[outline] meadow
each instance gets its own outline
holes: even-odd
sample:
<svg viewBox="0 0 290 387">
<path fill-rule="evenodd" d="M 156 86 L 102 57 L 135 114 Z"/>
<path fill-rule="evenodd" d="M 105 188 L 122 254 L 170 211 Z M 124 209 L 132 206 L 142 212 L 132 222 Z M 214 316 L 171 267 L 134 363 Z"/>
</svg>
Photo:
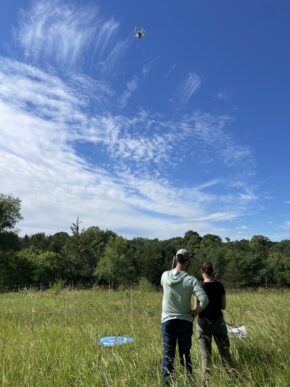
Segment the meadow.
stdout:
<svg viewBox="0 0 290 387">
<path fill-rule="evenodd" d="M 160 317 L 162 293 L 137 290 L 127 291 L 89 290 L 62 290 L 57 288 L 44 291 L 32 291 L 26 290 L 16 293 L 0 294 L 0 338 L 1 342 L 0 363 L 0 386 L 127 386 L 161 386 L 160 369 L 162 354 L 162 345 L 160 329 Z M 290 386 L 290 332 L 289 328 L 290 314 L 289 291 L 268 290 L 228 292 L 227 307 L 225 314 L 226 321 L 247 327 L 248 335 L 244 340 L 231 336 L 231 347 L 237 373 L 235 378 L 228 376 L 221 367 L 215 346 L 213 356 L 214 365 L 211 382 L 211 386 Z M 134 337 L 134 342 L 126 345 L 110 347 L 101 347 L 96 344 L 98 338 L 107 335 L 128 335 Z M 201 385 L 201 372 L 199 351 L 195 328 L 192 350 L 193 367 L 196 375 L 196 386 Z M 189 385 L 176 360 L 176 387 Z"/>
</svg>

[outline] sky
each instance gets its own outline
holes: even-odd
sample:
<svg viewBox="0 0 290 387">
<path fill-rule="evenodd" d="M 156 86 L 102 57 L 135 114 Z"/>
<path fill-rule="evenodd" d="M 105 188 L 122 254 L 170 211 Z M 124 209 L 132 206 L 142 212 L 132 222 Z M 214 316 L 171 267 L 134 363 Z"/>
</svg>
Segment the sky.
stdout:
<svg viewBox="0 0 290 387">
<path fill-rule="evenodd" d="M 127 0 L 2 0 L 0 4 L 0 192 L 20 198 L 23 219 L 17 224 L 20 235 L 45 232 L 48 236 L 60 231 L 70 232 L 70 226 L 78 217 L 82 228 L 97 226 L 103 230 L 111 230 L 128 239 L 136 237 L 168 239 L 192 230 L 202 235 L 213 234 L 233 240 L 249 239 L 254 235 L 262 235 L 276 241 L 290 238 L 290 182 L 289 178 L 290 108 L 290 3 L 286 0 L 221 0 L 217 1 L 201 0 L 134 1 Z M 145 29 L 144 37 L 137 40 L 134 34 L 135 27 Z"/>
</svg>

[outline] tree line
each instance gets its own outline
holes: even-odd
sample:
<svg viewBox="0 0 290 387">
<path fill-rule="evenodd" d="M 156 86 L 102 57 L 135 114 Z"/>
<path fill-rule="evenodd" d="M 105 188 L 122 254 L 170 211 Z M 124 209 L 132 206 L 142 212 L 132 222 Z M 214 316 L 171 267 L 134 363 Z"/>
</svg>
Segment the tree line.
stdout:
<svg viewBox="0 0 290 387">
<path fill-rule="evenodd" d="M 162 272 L 171 268 L 173 257 L 177 249 L 184 248 L 188 249 L 191 259 L 190 273 L 200 278 L 199 268 L 201 263 L 205 261 L 211 261 L 215 268 L 216 277 L 222 281 L 228 287 L 234 288 L 257 287 L 290 287 L 290 240 L 283 240 L 279 242 L 273 242 L 267 237 L 260 235 L 255 235 L 249 240 L 244 239 L 232 241 L 228 238 L 224 241 L 218 235 L 208 234 L 201 236 L 195 231 L 189 230 L 183 236 L 179 236 L 165 240 L 141 238 L 126 239 L 110 230 L 102 230 L 97 226 L 85 228 L 81 228 L 81 223 L 78 218 L 71 226 L 71 233 L 58 232 L 53 235 L 47 235 L 42 232 L 20 237 L 15 227 L 18 221 L 22 220 L 21 211 L 21 200 L 10 195 L 0 194 L 0 287 L 40 283 L 54 283 L 58 281 L 68 283 L 117 287 L 135 286 L 142 281 L 155 287 L 159 286 Z"/>
</svg>

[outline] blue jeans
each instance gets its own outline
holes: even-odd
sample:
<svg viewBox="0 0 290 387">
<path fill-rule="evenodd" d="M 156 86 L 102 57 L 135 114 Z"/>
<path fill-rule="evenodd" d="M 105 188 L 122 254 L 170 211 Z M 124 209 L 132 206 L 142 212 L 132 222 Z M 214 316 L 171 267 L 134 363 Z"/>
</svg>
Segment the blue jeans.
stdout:
<svg viewBox="0 0 290 387">
<path fill-rule="evenodd" d="M 188 373 L 192 375 L 192 367 L 190 355 L 191 343 L 192 336 L 193 330 L 193 323 L 186 320 L 177 319 L 173 319 L 165 322 L 161 324 L 161 328 L 163 340 L 163 350 L 162 373 L 162 378 L 165 383 L 172 377 L 174 369 L 174 363 L 176 344 L 178 344 L 180 363 L 183 367 L 185 366 Z"/>
</svg>

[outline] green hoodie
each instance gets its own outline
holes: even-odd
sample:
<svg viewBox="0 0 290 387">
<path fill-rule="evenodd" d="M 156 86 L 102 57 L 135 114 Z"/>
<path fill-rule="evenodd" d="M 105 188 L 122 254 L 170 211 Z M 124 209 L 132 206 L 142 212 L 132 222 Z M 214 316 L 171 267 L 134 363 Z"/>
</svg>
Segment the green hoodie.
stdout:
<svg viewBox="0 0 290 387">
<path fill-rule="evenodd" d="M 191 313 L 192 307 L 191 301 L 194 294 L 200 302 L 200 307 L 205 308 L 208 303 L 208 298 L 205 292 L 196 278 L 183 271 L 178 271 L 174 270 L 167 271 L 162 274 L 161 280 L 161 284 L 163 288 L 162 314 L 161 321 L 162 322 L 173 319 L 180 319 L 192 322 L 193 318 Z"/>
</svg>

